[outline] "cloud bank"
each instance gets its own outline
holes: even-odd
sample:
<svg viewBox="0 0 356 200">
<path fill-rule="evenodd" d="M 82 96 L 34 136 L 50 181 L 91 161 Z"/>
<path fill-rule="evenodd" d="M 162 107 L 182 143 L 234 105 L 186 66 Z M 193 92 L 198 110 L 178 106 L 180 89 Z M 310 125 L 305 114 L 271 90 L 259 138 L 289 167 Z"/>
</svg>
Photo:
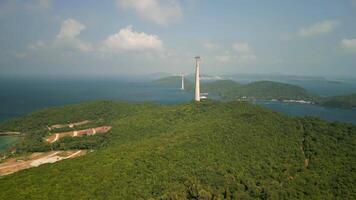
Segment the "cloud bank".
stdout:
<svg viewBox="0 0 356 200">
<path fill-rule="evenodd" d="M 247 65 L 256 64 L 257 60 L 257 57 L 254 52 L 251 46 L 246 42 L 237 42 L 233 44 L 232 45 L 232 51 L 228 50 L 223 53 L 223 54 L 216 56 L 216 61 L 220 63 L 227 64 L 235 63 L 243 65 Z"/>
<path fill-rule="evenodd" d="M 319 22 L 312 25 L 308 27 L 303 27 L 299 30 L 297 35 L 301 37 L 311 37 L 320 35 L 332 32 L 338 26 L 339 22 L 336 20 L 324 20 L 326 21 Z"/>
<path fill-rule="evenodd" d="M 41 40 L 27 46 L 30 50 L 34 50 L 53 49 L 68 51 L 75 51 L 86 52 L 93 51 L 94 49 L 93 45 L 91 43 L 83 41 L 79 37 L 82 31 L 86 29 L 86 26 L 80 22 L 74 19 L 69 18 L 69 19 L 64 20 L 61 25 L 59 33 L 57 34 L 55 38 L 52 42 L 46 43 Z"/>
<path fill-rule="evenodd" d="M 80 22 L 74 19 L 69 18 L 63 21 L 61 25 L 59 33 L 56 36 L 53 41 L 47 43 L 40 40 L 32 44 L 28 45 L 28 49 L 33 51 L 36 50 L 52 50 L 65 52 L 72 51 L 78 51 L 83 53 L 88 52 L 94 52 L 93 56 L 97 55 L 95 56 L 106 54 L 114 54 L 127 52 L 144 53 L 152 52 L 155 53 L 160 53 L 162 56 L 164 52 L 164 47 L 163 42 L 157 35 L 149 34 L 143 32 L 139 32 L 135 31 L 131 25 L 121 29 L 116 33 L 110 35 L 100 42 L 98 42 L 94 45 L 89 42 L 83 41 L 80 37 L 81 32 L 85 30 L 86 26 Z"/>
<path fill-rule="evenodd" d="M 117 0 L 117 3 L 121 9 L 122 8 L 126 10 L 132 10 L 140 17 L 145 20 L 153 22 L 157 24 L 167 24 L 178 20 L 182 17 L 182 13 L 180 5 L 177 0 Z"/>
<path fill-rule="evenodd" d="M 86 27 L 85 25 L 73 19 L 68 19 L 64 21 L 63 21 L 61 26 L 59 34 L 58 33 L 57 38 L 74 38 L 80 34 Z"/>
<path fill-rule="evenodd" d="M 159 38 L 157 35 L 153 35 L 147 34 L 143 32 L 138 32 L 134 31 L 132 26 L 130 25 L 120 30 L 116 33 L 107 37 L 103 43 L 104 45 L 105 50 L 116 51 L 128 50 L 143 51 L 149 50 L 158 51 L 163 50 L 163 43 Z"/>
<path fill-rule="evenodd" d="M 343 39 L 341 42 L 341 46 L 348 51 L 355 53 L 356 53 L 356 39 Z"/>
<path fill-rule="evenodd" d="M 90 43 L 82 41 L 83 40 L 78 39 L 78 37 L 82 31 L 86 29 L 86 26 L 80 22 L 70 18 L 63 21 L 61 26 L 60 31 L 57 35 L 56 39 L 54 42 L 54 46 L 58 48 L 62 48 L 66 49 L 77 50 L 86 52 L 87 51 L 92 51 L 93 49 L 92 45 Z"/>
</svg>

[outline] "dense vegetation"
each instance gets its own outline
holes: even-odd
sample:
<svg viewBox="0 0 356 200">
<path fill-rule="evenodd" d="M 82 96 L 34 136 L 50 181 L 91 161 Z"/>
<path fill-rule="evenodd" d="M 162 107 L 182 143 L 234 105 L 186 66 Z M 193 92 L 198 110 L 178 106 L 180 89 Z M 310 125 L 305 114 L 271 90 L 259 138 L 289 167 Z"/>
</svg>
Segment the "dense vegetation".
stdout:
<svg viewBox="0 0 356 200">
<path fill-rule="evenodd" d="M 356 126 L 347 124 L 326 122 L 315 118 L 293 118 L 244 102 L 231 102 L 225 103 L 208 101 L 167 106 L 148 104 L 132 104 L 120 102 L 101 101 L 44 110 L 0 125 L 1 130 L 11 129 L 30 133 L 42 129 L 45 125 L 73 121 L 102 119 L 114 127 L 105 137 L 93 136 L 94 140 L 99 140 L 106 145 L 94 146 L 95 151 L 83 157 L 41 166 L 3 177 L 0 181 L 0 199 L 175 199 L 356 199 L 355 181 L 356 177 Z M 67 145 L 73 141 L 61 140 L 58 145 Z M 85 144 L 90 141 L 81 141 Z"/>
<path fill-rule="evenodd" d="M 356 93 L 354 94 L 341 96 L 327 97 L 321 99 L 319 103 L 322 105 L 330 107 L 334 107 L 351 108 L 356 108 Z"/>
<path fill-rule="evenodd" d="M 63 132 L 90 128 L 110 124 L 112 120 L 126 115 L 130 112 L 138 111 L 139 107 L 145 106 L 147 104 L 142 104 L 135 106 L 124 102 L 119 103 L 115 103 L 108 101 L 102 101 L 100 102 L 96 102 L 84 104 L 70 105 L 62 107 L 58 109 L 44 109 L 40 111 L 32 113 L 24 117 L 6 122 L 0 126 L 0 131 L 17 131 L 25 134 L 24 135 L 20 143 L 16 147 L 18 153 L 32 152 L 54 150 L 66 150 L 74 148 L 79 149 L 92 149 L 106 145 L 111 133 L 94 135 L 94 137 L 66 138 L 58 142 L 52 144 L 44 143 L 44 138 L 51 133 Z M 90 123 L 72 128 L 67 127 L 54 130 L 50 132 L 47 127 L 56 124 L 64 124 L 82 121 L 85 120 L 90 120 Z M 129 108 L 133 106 L 136 108 L 131 109 Z"/>
<path fill-rule="evenodd" d="M 231 80 L 218 80 L 220 81 L 216 81 L 208 83 L 202 84 L 201 90 L 204 92 L 210 92 L 215 93 L 223 97 L 228 97 L 237 96 L 237 94 L 236 92 L 242 88 L 242 85 L 235 82 Z"/>
<path fill-rule="evenodd" d="M 208 92 L 216 92 L 220 93 L 223 97 L 232 98 L 244 97 L 258 99 L 265 99 L 292 100 L 290 99 L 297 100 L 310 100 L 314 97 L 304 89 L 298 86 L 283 83 L 268 81 L 263 81 L 253 82 L 248 84 L 242 85 L 232 81 L 220 80 L 222 81 L 217 81 L 205 84 L 201 87 Z"/>
</svg>

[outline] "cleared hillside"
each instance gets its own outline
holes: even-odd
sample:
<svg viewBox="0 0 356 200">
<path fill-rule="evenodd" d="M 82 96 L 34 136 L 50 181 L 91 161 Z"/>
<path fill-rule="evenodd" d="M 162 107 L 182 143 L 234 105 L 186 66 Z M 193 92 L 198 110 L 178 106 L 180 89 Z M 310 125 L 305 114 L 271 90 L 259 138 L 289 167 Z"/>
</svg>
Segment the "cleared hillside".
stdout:
<svg viewBox="0 0 356 200">
<path fill-rule="evenodd" d="M 226 103 L 207 101 L 200 103 L 190 103 L 178 105 L 164 106 L 149 104 L 133 104 L 120 102 L 102 101 L 44 110 L 1 125 L 1 130 L 11 130 L 26 132 L 31 136 L 26 140 L 34 142 L 33 137 L 40 133 L 39 138 L 45 136 L 44 127 L 48 124 L 65 123 L 72 121 L 94 120 L 101 118 L 104 123 L 112 126 L 111 131 L 105 134 L 81 138 L 70 138 L 51 144 L 50 148 L 55 149 L 67 148 L 71 149 L 82 148 L 95 149 L 85 156 L 18 172 L 0 179 L 0 199 L 177 199 L 355 199 L 356 161 L 356 126 L 338 123 L 330 123 L 312 118 L 293 118 L 244 102 L 232 102 Z M 24 141 L 23 152 L 31 150 L 31 145 L 37 148 L 48 144 Z"/>
</svg>

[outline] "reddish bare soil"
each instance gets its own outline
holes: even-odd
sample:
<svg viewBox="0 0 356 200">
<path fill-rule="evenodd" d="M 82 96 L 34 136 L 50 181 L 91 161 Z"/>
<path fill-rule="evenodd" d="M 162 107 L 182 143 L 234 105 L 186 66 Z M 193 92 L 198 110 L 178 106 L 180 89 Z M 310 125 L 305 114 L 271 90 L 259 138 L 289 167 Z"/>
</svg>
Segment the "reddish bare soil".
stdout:
<svg viewBox="0 0 356 200">
<path fill-rule="evenodd" d="M 103 126 L 99 127 L 87 129 L 82 130 L 74 131 L 59 133 L 54 133 L 50 136 L 46 138 L 46 142 L 52 143 L 64 137 L 80 137 L 84 135 L 94 135 L 98 133 L 105 133 L 109 131 L 112 127 L 110 126 Z"/>
<path fill-rule="evenodd" d="M 76 150 L 72 151 L 54 151 L 46 152 L 32 153 L 31 155 L 8 159 L 0 163 L 0 176 L 8 175 L 9 174 L 22 170 L 30 168 L 39 166 L 43 164 L 57 162 L 65 159 L 78 157 L 86 154 L 88 152 L 85 150 Z"/>
</svg>

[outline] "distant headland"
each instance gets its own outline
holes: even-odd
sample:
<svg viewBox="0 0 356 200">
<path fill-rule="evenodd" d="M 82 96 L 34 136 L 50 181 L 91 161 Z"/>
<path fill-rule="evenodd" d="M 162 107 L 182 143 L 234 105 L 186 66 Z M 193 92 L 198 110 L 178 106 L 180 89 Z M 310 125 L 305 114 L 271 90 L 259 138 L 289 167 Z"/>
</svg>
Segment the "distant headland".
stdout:
<svg viewBox="0 0 356 200">
<path fill-rule="evenodd" d="M 294 103 L 298 103 L 317 104 L 322 106 L 331 107 L 347 108 L 349 109 L 356 108 L 356 94 L 328 97 L 324 97 L 314 94 L 299 86 L 273 81 L 257 81 L 246 84 L 241 84 L 232 80 L 214 80 L 216 81 L 202 82 L 201 85 L 201 91 L 203 92 L 215 94 L 225 100 L 256 100 L 279 101 Z M 168 77 L 164 77 L 153 81 L 154 84 L 163 86 L 180 88 L 181 76 L 170 76 Z M 193 82 L 186 78 L 185 83 L 185 89 L 188 91 L 193 91 Z"/>
</svg>

